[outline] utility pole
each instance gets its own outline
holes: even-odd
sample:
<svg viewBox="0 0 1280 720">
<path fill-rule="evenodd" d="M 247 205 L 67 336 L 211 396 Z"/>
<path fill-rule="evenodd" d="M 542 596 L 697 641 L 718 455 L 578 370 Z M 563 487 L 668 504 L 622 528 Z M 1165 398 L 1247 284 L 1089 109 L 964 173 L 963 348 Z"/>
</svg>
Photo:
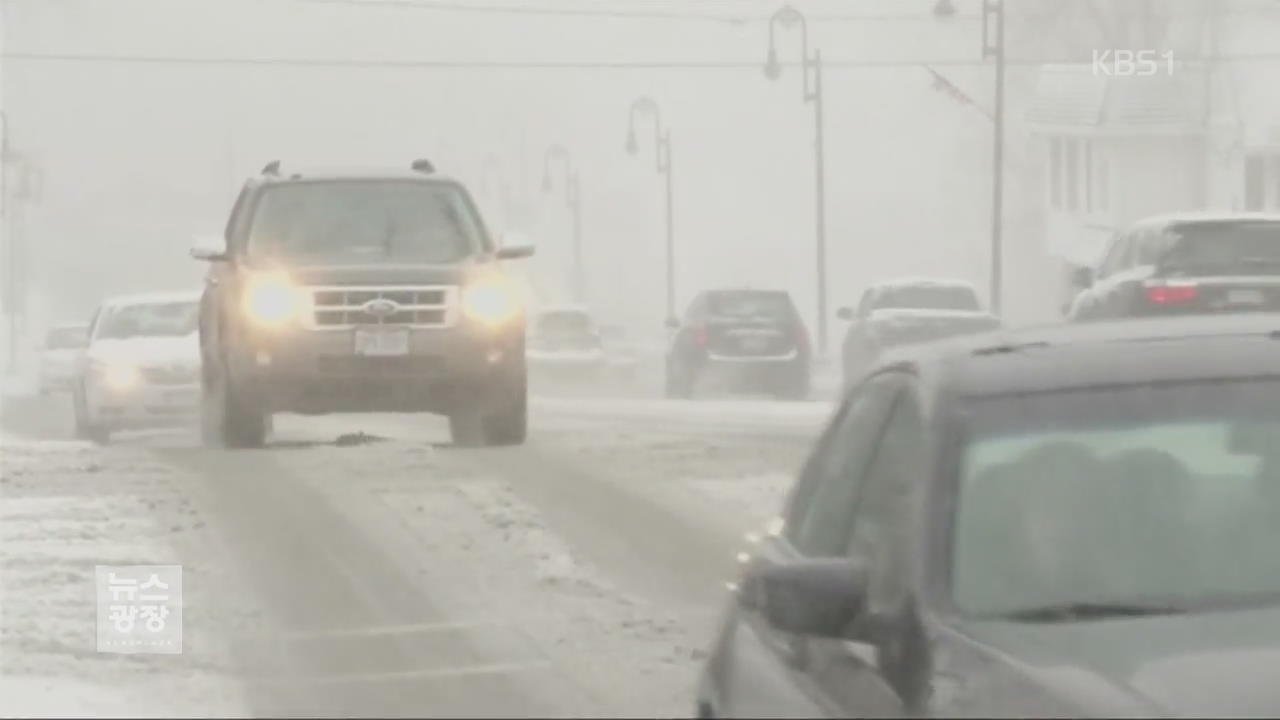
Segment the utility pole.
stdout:
<svg viewBox="0 0 1280 720">
<path fill-rule="evenodd" d="M 565 196 L 566 204 L 572 215 L 573 234 L 571 291 L 576 302 L 585 302 L 585 287 L 586 283 L 583 251 L 581 214 L 582 208 L 579 177 L 577 172 L 573 167 L 570 154 L 564 146 L 556 144 L 547 148 L 544 158 L 543 191 L 548 192 L 552 191 L 551 165 L 554 160 L 562 161 L 565 175 Z"/>
<path fill-rule="evenodd" d="M 674 250 L 675 245 L 674 204 L 671 140 L 670 130 L 663 128 L 659 107 L 652 98 L 645 96 L 634 100 L 630 109 L 626 149 L 629 154 L 635 155 L 639 149 L 635 132 L 636 118 L 641 115 L 652 117 L 654 121 L 654 134 L 656 171 L 665 178 L 666 211 L 666 252 L 665 265 L 666 287 L 666 322 L 669 327 L 676 322 Z"/>
<path fill-rule="evenodd" d="M 1005 78 L 1006 64 L 1005 41 L 1005 13 L 1002 0 L 983 0 L 984 57 L 991 55 L 995 57 L 995 89 L 991 236 L 991 268 L 990 272 L 992 312 L 998 317 L 1002 316 L 1003 216 L 1003 198 L 1004 168 L 1003 160 L 1005 137 Z M 995 20 L 995 31 L 994 46 L 984 42 L 992 15 Z"/>
<path fill-rule="evenodd" d="M 807 20 L 800 11 L 789 5 L 776 11 L 770 20 L 768 56 L 764 68 L 765 76 L 770 80 L 779 79 L 782 69 L 776 50 L 775 27 L 780 24 L 786 27 L 798 23 L 801 29 L 802 79 L 803 101 L 814 105 L 815 133 L 815 229 L 816 325 L 819 355 L 826 357 L 828 342 L 827 284 L 825 186 L 825 133 L 821 51 L 817 48 L 810 54 Z"/>
</svg>

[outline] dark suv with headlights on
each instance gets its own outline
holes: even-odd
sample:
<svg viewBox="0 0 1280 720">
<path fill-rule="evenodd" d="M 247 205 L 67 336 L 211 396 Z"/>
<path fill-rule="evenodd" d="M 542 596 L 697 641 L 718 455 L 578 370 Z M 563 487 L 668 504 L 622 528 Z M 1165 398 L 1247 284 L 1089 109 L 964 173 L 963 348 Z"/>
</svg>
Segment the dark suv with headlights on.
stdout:
<svg viewBox="0 0 1280 720">
<path fill-rule="evenodd" d="M 720 289 L 701 292 L 689 306 L 683 321 L 669 320 L 669 328 L 673 333 L 667 357 L 666 395 L 675 398 L 691 398 L 705 379 L 730 388 L 763 389 L 781 398 L 802 399 L 809 394 L 811 353 L 807 331 L 788 293 L 784 291 L 756 289 Z"/>
<path fill-rule="evenodd" d="M 1148 317 L 1187 314 L 1213 314 L 1280 310 L 1280 215 L 1188 213 L 1147 218 L 1119 233 L 1110 241 L 1097 268 L 1077 270 L 1072 282 L 1079 291 L 1068 311 L 1069 319 L 1080 321 L 1130 317 Z"/>
<path fill-rule="evenodd" d="M 1280 393 L 1280 315 L 1238 314 L 1058 326 L 952 339 L 893 351 L 847 393 L 815 446 L 778 518 L 748 539 L 730 600 L 699 687 L 699 717 L 1274 717 L 1280 707 L 1274 660 L 1280 657 Z"/>
<path fill-rule="evenodd" d="M 525 316 L 519 288 L 503 271 L 501 260 L 529 257 L 532 246 L 496 247 L 464 185 L 436 174 L 429 162 L 418 160 L 402 171 L 282 173 L 276 161 L 246 183 L 234 206 L 223 237 L 197 243 L 192 255 L 211 262 L 200 307 L 203 425 L 206 442 L 219 447 L 254 447 L 263 444 L 272 412 L 321 413 L 375 411 L 430 412 L 447 415 L 455 445 L 522 444 L 526 434 Z"/>
</svg>

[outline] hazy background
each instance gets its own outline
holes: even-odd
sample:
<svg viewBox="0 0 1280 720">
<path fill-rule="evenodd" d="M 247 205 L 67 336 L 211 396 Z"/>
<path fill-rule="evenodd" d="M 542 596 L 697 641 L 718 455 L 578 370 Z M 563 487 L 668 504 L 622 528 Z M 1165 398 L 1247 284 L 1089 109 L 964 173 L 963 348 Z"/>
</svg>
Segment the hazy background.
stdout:
<svg viewBox="0 0 1280 720">
<path fill-rule="evenodd" d="M 734 284 L 788 288 L 811 319 L 814 301 L 813 110 L 801 101 L 800 69 L 791 65 L 774 84 L 761 73 L 774 3 L 751 0 L 546 0 L 439 3 L 277 0 L 3 0 L 3 99 L 11 145 L 39 169 L 39 197 L 24 212 L 33 322 L 81 319 L 108 293 L 192 286 L 204 269 L 185 255 L 192 234 L 220 230 L 238 184 L 272 158 L 290 164 L 406 164 L 421 155 L 470 182 L 493 227 L 528 231 L 540 245 L 535 267 L 546 301 L 560 300 L 567 285 L 571 223 L 561 192 L 561 167 L 552 168 L 556 193 L 542 193 L 543 153 L 551 142 L 567 146 L 581 178 L 589 302 L 610 319 L 656 327 L 663 313 L 664 194 L 653 164 L 652 125 L 641 123 L 637 158 L 624 153 L 629 105 L 642 94 L 656 99 L 674 146 L 678 305 L 707 285 Z M 825 60 L 830 308 L 855 300 L 867 282 L 889 274 L 948 274 L 986 285 L 991 121 L 936 90 L 921 61 L 940 61 L 937 69 L 989 109 L 993 72 L 982 60 L 976 2 L 957 2 L 958 16 L 944 22 L 932 16 L 933 0 L 811 0 L 795 4 L 810 15 L 810 40 Z M 1021 249 L 1039 244 L 1028 209 L 1041 189 L 1016 120 L 1033 69 L 1027 62 L 1010 67 L 1009 260 L 1006 312 L 1013 320 L 1042 317 L 1052 303 Z M 1051 53 L 1033 22 L 1014 17 L 1010 29 L 1011 57 L 1021 48 Z M 546 63 L 629 63 L 740 63 L 741 67 L 664 68 L 547 68 Z M 798 30 L 778 34 L 780 59 L 790 64 L 800 59 Z M 622 16 L 556 14 L 565 11 L 619 12 Z M 504 207 L 499 182 L 507 183 L 511 207 Z M 493 6 L 526 9 L 524 13 L 488 12 Z M 665 13 L 684 17 L 624 16 Z"/>
</svg>

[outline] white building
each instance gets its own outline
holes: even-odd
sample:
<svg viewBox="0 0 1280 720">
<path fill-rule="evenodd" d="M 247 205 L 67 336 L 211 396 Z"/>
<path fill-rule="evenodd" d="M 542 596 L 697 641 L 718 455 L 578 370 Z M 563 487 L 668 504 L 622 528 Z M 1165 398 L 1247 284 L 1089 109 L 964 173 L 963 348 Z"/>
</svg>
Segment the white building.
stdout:
<svg viewBox="0 0 1280 720">
<path fill-rule="evenodd" d="M 1160 58 L 1154 75 L 1125 75 L 1087 63 L 1042 66 L 1027 119 L 1042 166 L 1040 186 L 1044 249 L 1062 268 L 1062 298 L 1071 295 L 1066 279 L 1068 267 L 1095 264 L 1102 246 L 1114 231 L 1147 215 L 1190 209 L 1245 210 L 1280 210 L 1280 97 L 1274 91 L 1280 76 L 1273 45 L 1280 36 L 1280 13 L 1223 3 L 1213 23 L 1196 16 L 1173 28 L 1155 54 L 1172 53 L 1173 65 Z"/>
</svg>

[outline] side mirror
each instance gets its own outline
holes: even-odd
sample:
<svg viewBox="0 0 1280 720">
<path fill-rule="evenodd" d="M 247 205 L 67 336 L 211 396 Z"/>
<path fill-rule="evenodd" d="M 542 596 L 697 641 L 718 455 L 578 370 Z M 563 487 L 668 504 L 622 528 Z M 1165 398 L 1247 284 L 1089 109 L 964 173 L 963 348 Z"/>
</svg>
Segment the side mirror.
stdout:
<svg viewBox="0 0 1280 720">
<path fill-rule="evenodd" d="M 228 257 L 225 237 L 218 235 L 203 235 L 195 238 L 190 249 L 190 254 L 194 259 L 209 261 L 226 261 Z"/>
<path fill-rule="evenodd" d="M 1094 279 L 1094 275 L 1092 269 L 1087 267 L 1078 267 L 1073 270 L 1071 276 L 1072 284 L 1076 287 L 1082 289 L 1086 289 L 1092 286 Z"/>
<path fill-rule="evenodd" d="M 527 236 L 517 233 L 508 233 L 502 237 L 502 244 L 495 256 L 501 260 L 511 260 L 531 257 L 535 252 L 535 246 Z"/>
<path fill-rule="evenodd" d="M 853 622 L 861 618 L 866 612 L 867 572 L 863 566 L 845 559 L 813 559 L 797 562 L 761 567 L 748 573 L 739 590 L 739 601 L 746 609 L 760 612 L 773 627 L 795 634 L 834 638 L 843 636 Z"/>
<path fill-rule="evenodd" d="M 851 321 L 856 317 L 852 309 L 846 306 L 847 307 L 840 307 L 836 313 L 837 318 L 844 321 Z"/>
</svg>

